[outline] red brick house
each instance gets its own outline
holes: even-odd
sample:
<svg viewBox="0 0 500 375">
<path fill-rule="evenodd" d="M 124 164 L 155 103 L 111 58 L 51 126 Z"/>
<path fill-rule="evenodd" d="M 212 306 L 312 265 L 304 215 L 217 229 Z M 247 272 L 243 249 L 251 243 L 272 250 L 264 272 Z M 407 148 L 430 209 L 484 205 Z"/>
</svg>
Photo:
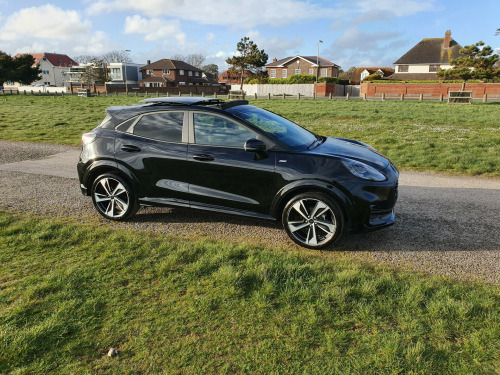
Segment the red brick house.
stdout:
<svg viewBox="0 0 500 375">
<path fill-rule="evenodd" d="M 320 57 L 318 60 L 316 56 L 294 56 L 290 57 L 287 57 L 280 60 L 274 58 L 272 63 L 269 63 L 265 65 L 269 78 L 287 78 L 294 74 L 305 74 L 314 75 L 318 74 L 318 77 L 338 77 L 340 66 L 333 63 Z"/>
<path fill-rule="evenodd" d="M 166 59 L 162 59 L 152 63 L 148 59 L 148 64 L 138 69 L 141 71 L 143 79 L 139 81 L 139 87 L 173 87 L 181 85 L 201 85 L 209 83 L 207 79 L 202 77 L 202 70 L 184 62 L 176 60 Z"/>
<path fill-rule="evenodd" d="M 239 71 L 233 72 L 229 71 L 231 70 L 227 70 L 225 71 L 219 75 L 218 80 L 219 83 L 234 84 L 240 84 L 241 80 L 240 76 L 239 75 Z M 247 70 L 243 76 L 243 81 L 250 76 L 251 76 L 251 72 Z"/>
<path fill-rule="evenodd" d="M 389 77 L 389 79 L 398 80 L 438 80 L 437 74 L 438 68 L 447 69 L 451 68 L 450 60 L 460 57 L 459 50 L 463 47 L 451 38 L 451 31 L 447 30 L 444 38 L 426 38 L 422 40 L 394 63 L 395 69 L 395 73 Z"/>
</svg>

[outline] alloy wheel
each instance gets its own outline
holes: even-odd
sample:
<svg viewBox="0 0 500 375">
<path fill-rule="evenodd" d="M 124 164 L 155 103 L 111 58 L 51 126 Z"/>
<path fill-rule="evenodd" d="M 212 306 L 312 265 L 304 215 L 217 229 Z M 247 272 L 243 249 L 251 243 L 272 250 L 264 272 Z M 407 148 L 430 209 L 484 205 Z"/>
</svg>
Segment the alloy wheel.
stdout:
<svg viewBox="0 0 500 375">
<path fill-rule="evenodd" d="M 98 210 L 105 216 L 112 219 L 118 219 L 123 217 L 129 209 L 130 201 L 130 196 L 126 187 L 117 179 L 110 177 L 105 177 L 98 180 L 93 191 L 93 196 L 95 204 Z"/>
<path fill-rule="evenodd" d="M 288 232 L 292 239 L 303 245 L 314 248 L 319 248 L 329 243 L 333 239 L 337 232 L 337 221 L 336 216 L 331 207 L 325 202 L 316 198 L 303 198 L 295 201 L 289 206 L 286 212 L 285 224 Z"/>
</svg>

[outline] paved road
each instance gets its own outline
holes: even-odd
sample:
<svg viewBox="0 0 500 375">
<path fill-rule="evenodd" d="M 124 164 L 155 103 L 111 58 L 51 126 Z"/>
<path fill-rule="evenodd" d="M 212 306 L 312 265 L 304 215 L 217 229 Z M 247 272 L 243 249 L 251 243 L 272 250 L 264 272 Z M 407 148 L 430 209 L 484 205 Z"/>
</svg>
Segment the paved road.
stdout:
<svg viewBox="0 0 500 375">
<path fill-rule="evenodd" d="M 391 265 L 464 279 L 476 279 L 500 284 L 500 179 L 441 175 L 432 173 L 402 172 L 400 178 L 399 198 L 395 225 L 382 231 L 358 235 L 349 235 L 329 251 L 313 252 L 322 256 L 340 256 Z M 284 247 L 292 246 L 285 233 L 276 224 L 256 220 L 178 208 L 142 208 L 130 223 L 111 223 L 101 218 L 93 209 L 91 200 L 80 194 L 75 168 L 79 153 L 77 148 L 59 146 L 0 141 L 0 206 L 23 212 L 32 212 L 45 216 L 71 216 L 86 221 L 96 221 L 104 225 L 144 230 L 184 237 L 216 238 L 231 241 L 244 241 Z"/>
</svg>

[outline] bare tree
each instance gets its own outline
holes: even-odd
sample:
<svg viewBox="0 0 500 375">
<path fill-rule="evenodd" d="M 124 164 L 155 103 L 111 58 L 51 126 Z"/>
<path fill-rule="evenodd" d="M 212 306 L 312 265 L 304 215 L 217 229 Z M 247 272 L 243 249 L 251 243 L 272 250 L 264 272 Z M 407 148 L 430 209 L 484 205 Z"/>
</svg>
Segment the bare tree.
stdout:
<svg viewBox="0 0 500 375">
<path fill-rule="evenodd" d="M 82 55 L 74 57 L 74 60 L 81 64 L 84 63 L 82 64 L 90 63 L 92 60 L 97 58 L 96 56 L 88 55 Z"/>
<path fill-rule="evenodd" d="M 191 65 L 199 69 L 202 69 L 202 67 L 206 59 L 202 54 L 190 54 L 188 55 L 176 54 L 171 57 L 172 60 L 182 61 Z"/>
<path fill-rule="evenodd" d="M 106 63 L 114 63 L 123 62 L 132 63 L 132 60 L 127 52 L 123 50 L 115 50 L 111 51 L 101 55 L 100 58 L 101 59 Z"/>
</svg>

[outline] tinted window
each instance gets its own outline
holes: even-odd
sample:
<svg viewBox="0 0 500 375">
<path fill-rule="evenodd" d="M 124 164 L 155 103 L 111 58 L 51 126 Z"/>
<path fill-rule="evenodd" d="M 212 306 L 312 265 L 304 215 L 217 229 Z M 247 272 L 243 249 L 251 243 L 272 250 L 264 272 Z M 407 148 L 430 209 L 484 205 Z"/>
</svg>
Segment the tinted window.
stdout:
<svg viewBox="0 0 500 375">
<path fill-rule="evenodd" d="M 297 147 L 308 146 L 316 140 L 316 136 L 307 130 L 292 122 L 278 115 L 260 108 L 248 105 L 242 105 L 229 108 L 227 111 L 242 119 L 246 120 L 264 131 L 274 136 L 286 145 L 293 147 Z"/>
<path fill-rule="evenodd" d="M 123 132 L 131 132 L 131 127 L 137 118 L 138 117 L 134 117 L 124 122 L 116 127 L 116 130 Z"/>
<path fill-rule="evenodd" d="M 194 113 L 194 131 L 195 143 L 200 144 L 233 147 L 241 147 L 242 149 L 247 139 L 256 138 L 256 134 L 250 131 L 244 127 L 228 119 L 222 117 L 209 114 L 198 113 Z"/>
<path fill-rule="evenodd" d="M 164 112 L 162 113 L 148 114 L 143 116 L 135 126 L 133 133 L 136 135 L 168 142 L 174 142 L 178 143 L 182 141 L 182 129 L 184 116 L 184 112 Z"/>
</svg>

